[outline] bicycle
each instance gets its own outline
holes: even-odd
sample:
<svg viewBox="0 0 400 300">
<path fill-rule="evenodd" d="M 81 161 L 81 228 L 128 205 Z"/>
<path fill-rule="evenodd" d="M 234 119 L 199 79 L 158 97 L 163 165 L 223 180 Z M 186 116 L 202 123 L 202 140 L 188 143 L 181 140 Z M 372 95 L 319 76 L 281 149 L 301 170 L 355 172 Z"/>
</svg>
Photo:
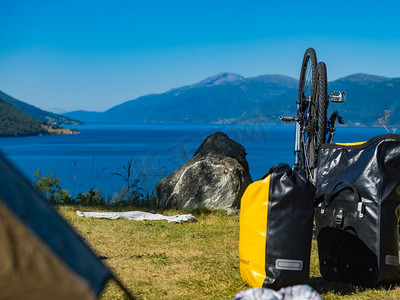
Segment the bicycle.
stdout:
<svg viewBox="0 0 400 300">
<path fill-rule="evenodd" d="M 329 97 L 327 91 L 327 74 L 325 62 L 317 62 L 317 57 L 314 48 L 308 48 L 305 53 L 302 62 L 299 83 L 297 105 L 297 117 L 280 117 L 281 120 L 287 122 L 295 122 L 295 143 L 294 148 L 295 160 L 293 169 L 301 173 L 311 180 L 315 184 L 316 179 L 315 175 L 318 162 L 318 149 L 324 142 L 333 143 L 335 131 L 336 120 L 343 125 L 344 121 L 337 111 L 333 112 L 328 120 L 327 113 L 329 102 L 343 103 L 346 97 L 346 93 L 342 91 L 332 91 Z"/>
</svg>

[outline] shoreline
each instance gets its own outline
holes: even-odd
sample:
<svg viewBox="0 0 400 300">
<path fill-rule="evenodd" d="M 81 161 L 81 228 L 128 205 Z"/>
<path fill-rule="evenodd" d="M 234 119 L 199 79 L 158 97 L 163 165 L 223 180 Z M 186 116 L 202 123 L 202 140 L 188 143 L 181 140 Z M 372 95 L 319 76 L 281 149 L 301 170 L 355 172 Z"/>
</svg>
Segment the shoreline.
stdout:
<svg viewBox="0 0 400 300">
<path fill-rule="evenodd" d="M 68 135 L 73 134 L 77 134 L 81 133 L 76 129 L 73 129 L 61 127 L 56 127 L 56 128 L 51 125 L 42 125 L 42 127 L 48 134 L 53 135 L 59 135 L 63 134 Z"/>
</svg>

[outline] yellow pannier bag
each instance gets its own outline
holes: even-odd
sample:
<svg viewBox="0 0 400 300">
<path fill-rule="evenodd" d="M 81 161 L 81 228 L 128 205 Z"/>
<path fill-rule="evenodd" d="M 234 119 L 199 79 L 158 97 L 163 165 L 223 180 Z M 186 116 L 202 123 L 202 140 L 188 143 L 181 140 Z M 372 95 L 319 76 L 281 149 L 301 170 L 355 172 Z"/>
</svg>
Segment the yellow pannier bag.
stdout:
<svg viewBox="0 0 400 300">
<path fill-rule="evenodd" d="M 266 176 L 248 186 L 241 200 L 239 249 L 240 263 L 240 270 L 243 281 L 251 287 L 264 287 L 276 289 L 287 286 L 306 283 L 309 278 L 309 272 L 314 206 L 315 187 L 308 179 L 293 170 L 287 165 L 282 164 L 270 170 Z"/>
</svg>

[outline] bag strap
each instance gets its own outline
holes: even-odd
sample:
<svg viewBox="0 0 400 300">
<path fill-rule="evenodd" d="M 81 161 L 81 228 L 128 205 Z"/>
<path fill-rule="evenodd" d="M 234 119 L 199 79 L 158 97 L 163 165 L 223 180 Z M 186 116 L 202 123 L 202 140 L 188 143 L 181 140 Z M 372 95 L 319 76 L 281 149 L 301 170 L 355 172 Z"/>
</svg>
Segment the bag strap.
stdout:
<svg viewBox="0 0 400 300">
<path fill-rule="evenodd" d="M 316 202 L 319 201 L 321 208 L 320 207 L 321 214 L 324 214 L 325 209 L 340 192 L 349 187 L 353 192 L 355 205 L 357 206 L 357 210 L 359 214 L 359 218 L 363 218 L 365 214 L 366 209 L 365 207 L 365 203 L 363 203 L 359 193 L 356 187 L 351 184 L 347 182 L 338 182 L 334 187 L 326 196 L 324 200 L 322 194 L 316 200 Z M 335 214 L 334 219 L 334 223 L 336 228 L 342 228 L 343 225 L 344 215 L 343 209 L 339 209 Z M 344 185 L 345 187 L 339 190 L 336 189 L 341 185 Z"/>
<path fill-rule="evenodd" d="M 314 198 L 314 202 L 315 208 L 319 206 L 323 201 L 324 203 L 325 197 L 325 195 L 323 194 L 316 194 Z"/>
<path fill-rule="evenodd" d="M 347 182 L 342 181 L 342 182 L 337 183 L 334 187 L 326 196 L 324 202 L 325 206 L 328 206 L 331 201 L 342 191 L 347 188 L 349 188 L 353 191 L 354 197 L 354 202 L 356 203 L 361 202 L 361 199 L 358 191 L 356 187 L 355 187 L 351 184 Z M 341 185 L 347 186 L 337 191 L 335 190 Z"/>
</svg>

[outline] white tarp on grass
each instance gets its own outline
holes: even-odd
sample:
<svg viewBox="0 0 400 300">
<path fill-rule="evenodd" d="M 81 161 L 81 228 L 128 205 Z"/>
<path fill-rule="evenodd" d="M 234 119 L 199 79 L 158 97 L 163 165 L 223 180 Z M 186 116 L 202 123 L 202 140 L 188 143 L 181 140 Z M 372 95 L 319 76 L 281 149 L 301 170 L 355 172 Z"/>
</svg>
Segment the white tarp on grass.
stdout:
<svg viewBox="0 0 400 300">
<path fill-rule="evenodd" d="M 247 290 L 238 293 L 233 300 L 322 300 L 322 299 L 318 292 L 308 285 L 295 285 L 282 288 L 280 290 L 276 291 L 266 288 L 251 288 Z"/>
<path fill-rule="evenodd" d="M 139 211 L 117 212 L 86 212 L 76 211 L 77 215 L 81 217 L 99 218 L 110 219 L 123 219 L 140 221 L 147 220 L 155 221 L 156 220 L 166 220 L 170 223 L 171 222 L 181 223 L 182 222 L 191 222 L 195 221 L 195 217 L 191 214 L 183 215 L 165 216 L 160 214 L 156 214 L 145 212 Z"/>
</svg>

